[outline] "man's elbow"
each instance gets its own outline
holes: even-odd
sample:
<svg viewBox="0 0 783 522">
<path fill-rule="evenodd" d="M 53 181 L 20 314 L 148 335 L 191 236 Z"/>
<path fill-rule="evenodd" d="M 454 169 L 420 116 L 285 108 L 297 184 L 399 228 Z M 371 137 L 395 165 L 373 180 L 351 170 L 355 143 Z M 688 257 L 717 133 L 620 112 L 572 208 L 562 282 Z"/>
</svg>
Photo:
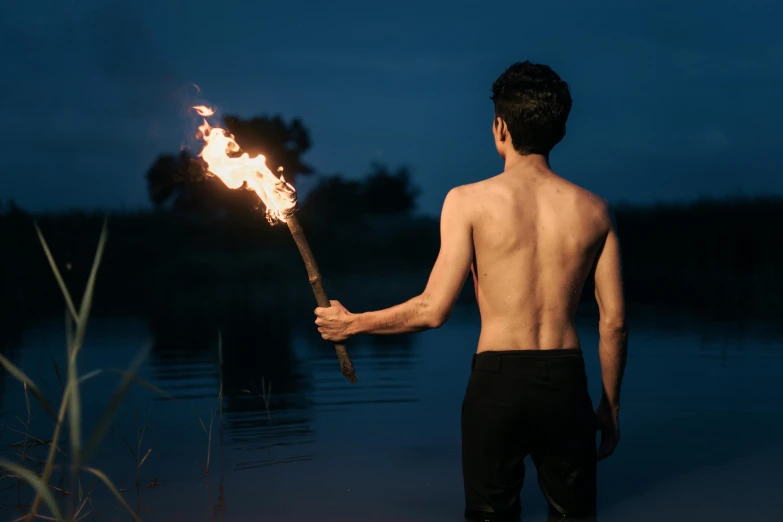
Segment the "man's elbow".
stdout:
<svg viewBox="0 0 783 522">
<path fill-rule="evenodd" d="M 426 317 L 425 322 L 425 326 L 429 329 L 437 329 L 444 325 L 448 319 L 449 315 L 448 313 L 444 313 L 432 312 Z"/>
<path fill-rule="evenodd" d="M 448 319 L 451 311 L 442 306 L 439 306 L 435 303 L 427 295 L 421 295 L 421 315 L 423 326 L 428 329 L 436 329 L 441 327 Z"/>
<path fill-rule="evenodd" d="M 610 316 L 604 316 L 599 319 L 599 331 L 603 334 L 627 337 L 628 333 L 628 327 L 623 313 Z"/>
</svg>

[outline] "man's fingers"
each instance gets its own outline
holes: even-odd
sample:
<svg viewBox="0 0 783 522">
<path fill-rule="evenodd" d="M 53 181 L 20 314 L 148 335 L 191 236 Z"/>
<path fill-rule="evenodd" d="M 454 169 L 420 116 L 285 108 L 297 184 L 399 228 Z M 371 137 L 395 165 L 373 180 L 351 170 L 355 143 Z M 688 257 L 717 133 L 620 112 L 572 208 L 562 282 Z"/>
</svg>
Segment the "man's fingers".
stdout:
<svg viewBox="0 0 783 522">
<path fill-rule="evenodd" d="M 617 440 L 607 440 L 602 442 L 599 447 L 597 454 L 597 458 L 599 461 L 604 459 L 608 457 L 613 453 L 616 448 L 617 444 Z"/>
<path fill-rule="evenodd" d="M 604 459 L 608 456 L 607 450 L 602 444 L 599 448 L 597 454 L 597 460 L 600 461 Z"/>
<path fill-rule="evenodd" d="M 341 306 L 340 302 L 336 300 L 330 300 L 330 304 L 333 306 Z"/>
<path fill-rule="evenodd" d="M 599 461 L 604 460 L 613 454 L 614 450 L 612 449 L 607 449 L 600 453 L 598 459 Z"/>
<path fill-rule="evenodd" d="M 315 312 L 316 317 L 321 319 L 324 320 L 329 317 L 334 317 L 334 311 L 329 311 L 329 309 L 327 308 L 317 308 Z"/>
</svg>

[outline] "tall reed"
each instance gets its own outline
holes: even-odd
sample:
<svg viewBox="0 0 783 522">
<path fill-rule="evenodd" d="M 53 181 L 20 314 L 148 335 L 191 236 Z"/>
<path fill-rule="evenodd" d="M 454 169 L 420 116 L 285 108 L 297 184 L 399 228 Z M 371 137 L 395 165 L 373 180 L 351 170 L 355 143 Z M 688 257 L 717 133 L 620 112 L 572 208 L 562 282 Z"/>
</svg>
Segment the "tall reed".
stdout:
<svg viewBox="0 0 783 522">
<path fill-rule="evenodd" d="M 51 491 L 53 487 L 50 483 L 55 466 L 54 461 L 66 416 L 68 421 L 71 465 L 70 470 L 72 484 L 81 484 L 80 477 L 84 473 L 103 483 L 135 521 L 140 520 L 105 473 L 87 465 L 116 414 L 130 385 L 134 382 L 138 382 L 160 394 L 166 396 L 163 392 L 139 379 L 137 374 L 150 349 L 149 345 L 144 347 L 126 370 L 97 370 L 81 376 L 78 372 L 78 359 L 85 337 L 92 304 L 97 276 L 108 235 L 107 220 L 104 221 L 88 280 L 80 304 L 78 311 L 40 228 L 35 223 L 35 229 L 55 279 L 62 292 L 66 308 L 66 328 L 67 366 L 63 393 L 57 411 L 51 406 L 36 384 L 20 369 L 0 353 L 0 365 L 24 386 L 26 398 L 28 392 L 34 397 L 43 409 L 54 421 L 54 429 L 43 470 L 39 475 L 23 466 L 24 459 L 18 463 L 0 459 L 0 466 L 31 486 L 36 493 L 30 509 L 21 519 L 29 521 L 38 518 L 52 518 L 59 522 L 80 520 L 86 501 L 80 498 L 80 506 L 66 517 Z M 89 438 L 86 445 L 82 446 L 82 412 L 80 398 L 80 387 L 85 381 L 107 371 L 121 374 L 120 381 Z M 50 517 L 39 515 L 40 504 L 44 502 L 51 513 Z M 148 456 L 149 452 L 141 459 L 137 459 L 137 470 Z"/>
</svg>

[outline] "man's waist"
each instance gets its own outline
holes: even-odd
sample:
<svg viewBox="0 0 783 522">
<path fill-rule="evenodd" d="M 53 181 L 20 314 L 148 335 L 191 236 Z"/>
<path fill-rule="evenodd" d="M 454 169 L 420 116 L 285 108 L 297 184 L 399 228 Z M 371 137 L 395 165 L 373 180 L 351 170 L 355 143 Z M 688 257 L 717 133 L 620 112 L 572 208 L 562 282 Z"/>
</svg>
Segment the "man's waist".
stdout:
<svg viewBox="0 0 783 522">
<path fill-rule="evenodd" d="M 489 350 L 480 351 L 473 355 L 471 369 L 498 373 L 506 371 L 517 372 L 533 369 L 537 370 L 544 366 L 555 368 L 571 367 L 582 368 L 584 363 L 581 348 L 564 348 L 560 349 L 543 349 Z"/>
</svg>

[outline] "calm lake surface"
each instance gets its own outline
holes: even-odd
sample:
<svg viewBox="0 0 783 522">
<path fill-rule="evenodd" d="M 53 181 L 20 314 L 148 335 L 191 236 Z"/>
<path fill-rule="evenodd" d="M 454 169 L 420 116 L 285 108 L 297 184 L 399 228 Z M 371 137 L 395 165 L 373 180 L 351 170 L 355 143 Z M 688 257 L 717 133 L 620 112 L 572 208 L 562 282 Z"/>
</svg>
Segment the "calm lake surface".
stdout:
<svg viewBox="0 0 783 522">
<path fill-rule="evenodd" d="M 479 331 L 479 319 L 473 304 L 458 308 L 447 325 L 438 330 L 400 338 L 359 338 L 348 344 L 360 383 L 351 386 L 341 375 L 332 348 L 319 339 L 307 316 L 299 324 L 283 318 L 243 319 L 223 329 L 223 412 L 215 416 L 208 478 L 204 473 L 209 441 L 198 416 L 208 425 L 211 413 L 216 411 L 220 382 L 217 330 L 197 321 L 172 324 L 141 319 L 96 319 L 91 321 L 79 371 L 126 367 L 146 342 L 154 346 L 139 376 L 175 397 L 168 401 L 141 387 L 134 387 L 92 463 L 125 490 L 125 500 L 147 520 L 310 521 L 461 521 L 463 506 L 460 455 L 460 407 Z M 633 322 L 621 417 L 622 440 L 615 455 L 599 465 L 599 521 L 783 521 L 783 516 L 783 344 L 779 338 L 757 335 L 752 327 L 740 332 L 697 323 L 675 328 L 637 321 Z M 7 355 L 32 378 L 53 401 L 58 387 L 53 358 L 63 369 L 65 348 L 62 321 L 41 321 L 23 331 L 19 342 L 7 349 Z M 105 373 L 83 383 L 84 432 L 89 434 L 120 378 Z M 0 400 L 3 426 L 21 428 L 14 416 L 26 417 L 22 387 L 4 372 L 0 375 Z M 596 319 L 585 317 L 578 323 L 594 402 L 600 393 Z M 525 521 L 546 519 L 546 509 L 531 463 L 522 496 Z M 130 520 L 100 483 L 92 496 L 97 520 Z M 140 503 L 135 488 L 135 462 L 122 437 L 136 449 L 136 422 L 141 425 L 152 405 L 141 453 L 153 449 L 140 471 Z M 16 488 L 3 491 L 0 520 L 15 519 Z M 39 415 L 32 424 L 32 434 L 43 439 L 51 436 L 50 424 L 36 405 Z M 14 458 L 9 445 L 23 437 L 6 429 L 0 431 L 3 457 Z M 160 486 L 146 487 L 154 478 Z M 12 486 L 6 478 L 0 488 Z"/>
</svg>

